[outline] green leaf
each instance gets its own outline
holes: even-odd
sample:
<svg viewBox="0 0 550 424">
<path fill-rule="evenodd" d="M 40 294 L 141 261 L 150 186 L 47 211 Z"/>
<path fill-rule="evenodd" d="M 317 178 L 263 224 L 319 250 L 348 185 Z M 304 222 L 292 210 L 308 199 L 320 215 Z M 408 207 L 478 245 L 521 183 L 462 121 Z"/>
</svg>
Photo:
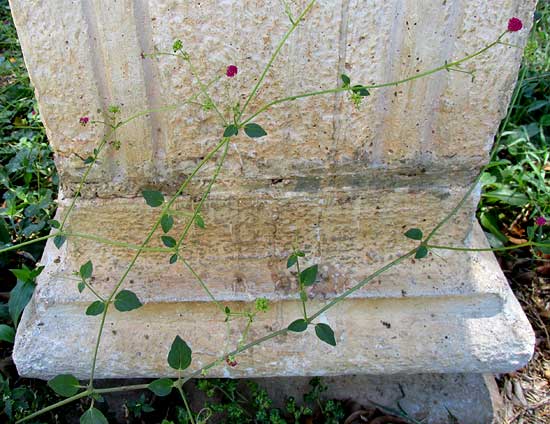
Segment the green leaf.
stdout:
<svg viewBox="0 0 550 424">
<path fill-rule="evenodd" d="M 173 386 L 173 380 L 169 378 L 163 378 L 152 381 L 148 386 L 148 389 L 152 391 L 155 395 L 160 396 L 165 396 L 169 395 L 172 390 Z"/>
<path fill-rule="evenodd" d="M 355 93 L 359 94 L 359 96 L 364 97 L 369 96 L 370 94 L 370 92 L 364 86 L 360 85 L 355 85 L 352 87 L 352 91 Z"/>
<path fill-rule="evenodd" d="M 142 194 L 147 204 L 148 205 L 152 207 L 157 207 L 161 206 L 164 202 L 164 198 L 163 194 L 159 191 L 149 190 L 143 190 Z"/>
<path fill-rule="evenodd" d="M 178 336 L 176 336 L 171 346 L 167 359 L 169 366 L 177 370 L 184 370 L 190 366 L 191 360 L 191 356 L 192 352 L 190 348 L 185 341 L 184 341 Z"/>
<path fill-rule="evenodd" d="M 103 312 L 105 308 L 104 302 L 97 300 L 90 304 L 86 310 L 86 315 L 93 316 L 99 315 L 99 314 L 103 313 Z"/>
<path fill-rule="evenodd" d="M 296 254 L 291 254 L 293 255 L 290 255 L 287 261 L 287 268 L 291 268 L 293 266 L 297 263 L 298 258 Z"/>
<path fill-rule="evenodd" d="M 78 393 L 79 389 L 79 383 L 77 379 L 73 375 L 69 374 L 63 374 L 55 377 L 47 382 L 48 386 L 52 389 L 58 394 L 65 397 L 69 397 L 73 396 Z"/>
<path fill-rule="evenodd" d="M 417 249 L 415 254 L 415 258 L 417 259 L 421 259 L 427 256 L 428 254 L 428 250 L 426 246 L 422 245 L 420 245 Z"/>
<path fill-rule="evenodd" d="M 60 228 L 60 224 L 57 220 L 51 219 L 52 220 L 48 220 L 47 222 L 51 227 L 56 229 Z"/>
<path fill-rule="evenodd" d="M 138 308 L 142 306 L 142 304 L 138 298 L 135 293 L 129 290 L 122 290 L 116 294 L 114 304 L 115 307 L 118 311 L 123 312 L 130 311 Z"/>
<path fill-rule="evenodd" d="M 24 281 L 18 279 L 15 287 L 11 290 L 10 295 L 8 302 L 10 316 L 16 328 L 21 314 L 25 307 L 31 299 L 35 286 L 32 280 Z"/>
<path fill-rule="evenodd" d="M 93 265 L 91 261 L 88 261 L 80 267 L 79 273 L 82 278 L 84 279 L 88 279 L 92 276 L 93 270 Z"/>
<path fill-rule="evenodd" d="M 84 164 L 90 164 L 94 162 L 94 157 L 92 156 L 90 156 L 88 157 L 83 160 Z"/>
<path fill-rule="evenodd" d="M 164 233 L 168 233 L 173 226 L 174 222 L 174 220 L 172 216 L 167 214 L 164 214 L 161 219 L 161 226 Z"/>
<path fill-rule="evenodd" d="M 183 44 L 181 40 L 180 39 L 176 39 L 174 42 L 172 47 L 174 52 L 176 52 L 181 49 L 183 48 Z"/>
<path fill-rule="evenodd" d="M 80 418 L 80 424 L 108 424 L 108 422 L 104 415 L 98 409 L 94 408 L 89 408 Z"/>
<path fill-rule="evenodd" d="M 336 346 L 336 342 L 333 331 L 329 325 L 322 323 L 318 323 L 315 327 L 315 332 L 318 338 L 328 344 L 332 346 Z"/>
<path fill-rule="evenodd" d="M 84 291 L 85 287 L 85 283 L 82 281 L 81 281 L 77 284 L 77 288 L 80 294 L 81 293 Z"/>
<path fill-rule="evenodd" d="M 259 138 L 267 135 L 267 134 L 263 128 L 259 125 L 254 123 L 249 123 L 244 126 L 244 130 L 247 135 L 252 138 Z"/>
<path fill-rule="evenodd" d="M 169 262 L 170 264 L 174 264 L 178 259 L 178 254 L 174 254 L 170 257 Z"/>
<path fill-rule="evenodd" d="M 0 324 L 0 340 L 3 341 L 10 343 L 13 343 L 14 341 L 15 336 L 15 332 L 14 328 L 5 324 Z"/>
<path fill-rule="evenodd" d="M 225 128 L 223 135 L 223 137 L 230 137 L 234 136 L 238 134 L 238 129 L 236 125 L 232 124 Z"/>
<path fill-rule="evenodd" d="M 200 214 L 197 214 L 195 218 L 195 223 L 197 226 L 198 227 L 202 229 L 205 229 L 205 224 L 204 220 Z"/>
<path fill-rule="evenodd" d="M 169 248 L 175 247 L 177 243 L 176 244 L 176 240 L 173 237 L 169 236 L 161 236 L 161 239 L 164 245 Z"/>
<path fill-rule="evenodd" d="M 66 239 L 66 237 L 61 235 L 57 235 L 56 237 L 55 235 L 53 242 L 55 246 L 56 246 L 59 250 L 64 243 L 65 243 Z"/>
<path fill-rule="evenodd" d="M 411 228 L 413 229 L 409 229 L 404 235 L 408 238 L 415 240 L 422 240 L 423 236 L 423 232 L 420 229 L 416 228 Z"/>
<path fill-rule="evenodd" d="M 308 326 L 308 322 L 303 319 L 298 319 L 294 321 L 288 326 L 288 330 L 294 332 L 302 332 L 306 330 Z"/>
<path fill-rule="evenodd" d="M 341 78 L 344 85 L 345 86 L 349 86 L 351 82 L 350 77 L 345 74 L 341 74 Z"/>
<path fill-rule="evenodd" d="M 300 273 L 300 282 L 305 286 L 310 286 L 314 284 L 316 280 L 317 276 L 318 269 L 318 265 L 314 265 L 312 266 L 307 268 Z"/>
</svg>

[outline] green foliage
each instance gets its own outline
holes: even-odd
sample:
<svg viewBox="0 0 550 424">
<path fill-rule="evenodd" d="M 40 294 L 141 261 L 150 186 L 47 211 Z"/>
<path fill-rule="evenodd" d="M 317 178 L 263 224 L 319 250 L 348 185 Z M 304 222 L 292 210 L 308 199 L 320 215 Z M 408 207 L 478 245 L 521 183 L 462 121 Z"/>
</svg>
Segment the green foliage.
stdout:
<svg viewBox="0 0 550 424">
<path fill-rule="evenodd" d="M 318 266 L 319 265 L 314 265 L 307 268 L 301 272 L 299 277 L 300 283 L 304 285 L 305 286 L 310 286 L 314 284 L 317 278 Z"/>
<path fill-rule="evenodd" d="M 478 209 L 478 217 L 493 247 L 499 247 L 509 244 L 509 237 L 543 242 L 547 240 L 550 232 L 542 228 L 536 228 L 535 221 L 539 216 L 550 218 L 550 179 L 548 175 L 550 168 L 550 42 L 550 2 L 539 2 L 537 17 L 526 48 L 521 70 L 525 75 L 523 82 L 519 82 L 516 88 L 517 101 L 511 110 L 510 119 L 500 127 L 501 142 L 498 148 L 497 156 L 489 165 L 481 180 L 482 188 L 482 196 Z"/>
<path fill-rule="evenodd" d="M 161 206 L 164 202 L 164 198 L 163 194 L 159 191 L 153 190 L 143 190 L 142 192 L 142 196 L 143 196 L 147 204 L 151 207 L 157 207 Z"/>
<path fill-rule="evenodd" d="M 171 346 L 168 356 L 167 360 L 170 367 L 177 370 L 184 370 L 190 366 L 191 360 L 192 352 L 190 348 L 185 341 L 184 341 L 178 336 L 176 336 Z"/>
<path fill-rule="evenodd" d="M 84 413 L 80 418 L 80 424 L 108 424 L 107 420 L 101 411 L 97 409 L 92 407 L 85 412 Z"/>
<path fill-rule="evenodd" d="M 8 325 L 4 324 L 0 324 L 0 341 L 3 341 L 8 343 L 12 343 L 14 342 L 15 334 L 15 329 L 12 327 Z"/>
<path fill-rule="evenodd" d="M 96 316 L 102 314 L 105 308 L 105 305 L 103 301 L 97 300 L 90 304 L 87 309 L 86 308 L 85 314 L 91 316 Z"/>
<path fill-rule="evenodd" d="M 165 236 L 161 236 L 162 243 L 166 246 L 166 247 L 171 248 L 175 247 L 177 244 L 176 240 L 173 237 L 164 235 Z"/>
<path fill-rule="evenodd" d="M 421 245 L 416 249 L 415 258 L 416 259 L 421 259 L 427 256 L 428 254 L 428 250 L 426 246 L 425 245 Z"/>
<path fill-rule="evenodd" d="M 142 413 L 149 413 L 154 411 L 154 409 L 150 403 L 146 399 L 144 394 L 140 394 L 142 395 L 136 400 L 127 401 L 126 406 L 130 414 L 137 419 L 141 418 Z"/>
<path fill-rule="evenodd" d="M 77 379 L 73 375 L 67 374 L 59 375 L 48 381 L 48 386 L 54 390 L 58 394 L 65 397 L 69 397 L 73 396 L 78 393 L 79 389 L 79 383 Z"/>
<path fill-rule="evenodd" d="M 60 249 L 65 242 L 66 241 L 66 237 L 61 235 L 57 235 L 56 237 L 55 235 L 53 242 L 55 246 L 59 249 Z"/>
<path fill-rule="evenodd" d="M 236 125 L 232 124 L 225 128 L 223 135 L 223 137 L 229 137 L 236 136 L 238 133 L 238 129 Z"/>
<path fill-rule="evenodd" d="M 408 238 L 415 240 L 422 240 L 423 236 L 423 232 L 420 229 L 416 228 L 411 228 L 413 229 L 409 229 L 404 235 Z"/>
<path fill-rule="evenodd" d="M 21 269 L 17 269 L 9 270 L 17 277 L 17 283 L 10 293 L 10 297 L 8 302 L 9 314 L 16 328 L 21 314 L 21 313 L 30 300 L 34 291 L 36 277 L 40 274 L 44 267 L 39 267 L 34 269 L 30 269 L 24 264 Z"/>
<path fill-rule="evenodd" d="M 249 123 L 244 126 L 244 130 L 247 135 L 252 138 L 259 138 L 267 135 L 266 131 L 259 125 L 254 123 Z"/>
<path fill-rule="evenodd" d="M 163 397 L 169 395 L 173 388 L 173 380 L 169 378 L 163 378 L 152 381 L 154 382 L 149 383 L 148 387 L 155 395 Z"/>
<path fill-rule="evenodd" d="M 138 308 L 142 306 L 142 304 L 138 298 L 135 293 L 129 290 L 121 290 L 115 295 L 114 305 L 117 310 L 121 312 L 125 312 L 133 310 Z"/>
<path fill-rule="evenodd" d="M 288 330 L 294 332 L 302 332 L 306 330 L 308 326 L 307 320 L 303 319 L 298 319 L 294 321 L 288 326 Z"/>
<path fill-rule="evenodd" d="M 333 330 L 332 329 L 328 324 L 320 323 L 319 323 L 315 325 L 315 332 L 318 338 L 324 342 L 332 346 L 336 346 L 336 342 Z"/>
<path fill-rule="evenodd" d="M 172 228 L 174 223 L 174 219 L 171 215 L 165 214 L 161 217 L 161 227 L 164 233 L 168 233 L 171 229 Z"/>
<path fill-rule="evenodd" d="M 93 265 L 91 261 L 88 261 L 80 267 L 79 274 L 83 279 L 90 279 L 93 273 Z"/>
</svg>

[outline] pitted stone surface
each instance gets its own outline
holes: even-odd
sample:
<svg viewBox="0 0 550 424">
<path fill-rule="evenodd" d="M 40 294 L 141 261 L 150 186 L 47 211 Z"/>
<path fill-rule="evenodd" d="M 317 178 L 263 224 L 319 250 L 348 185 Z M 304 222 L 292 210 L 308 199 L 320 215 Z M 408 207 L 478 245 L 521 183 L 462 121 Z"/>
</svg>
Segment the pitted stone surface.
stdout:
<svg viewBox="0 0 550 424">
<path fill-rule="evenodd" d="M 415 244 L 402 234 L 414 225 L 428 232 L 461 198 L 487 158 L 487 152 L 511 94 L 521 56 L 521 49 L 500 45 L 462 66 L 476 75 L 443 71 L 424 79 L 373 91 L 358 111 L 344 94 L 307 98 L 276 107 L 255 119 L 269 134 L 261 139 L 233 138 L 220 178 L 203 210 L 207 230 L 194 229 L 182 252 L 220 300 L 234 308 L 244 307 L 261 295 L 270 299 L 274 307 L 252 327 L 252 338 L 287 325 L 299 312 L 294 277 L 284 263 L 297 233 L 310 262 L 320 264 L 320 282 L 310 290 L 311 306 L 324 304 Z M 143 53 L 171 50 L 173 39 L 181 39 L 206 82 L 222 75 L 211 91 L 227 117 L 232 101 L 243 101 L 289 24 L 279 2 L 229 1 L 180 2 L 161 0 L 95 0 L 43 2 L 24 0 L 11 3 L 15 22 L 61 178 L 59 217 L 68 206 L 85 168 L 84 161 L 108 130 L 100 125 L 79 125 L 82 115 L 101 120 L 109 104 L 121 105 L 121 118 L 168 105 L 182 105 L 168 111 L 151 111 L 116 131 L 122 149 L 108 148 L 91 175 L 66 226 L 73 235 L 60 251 L 49 241 L 42 261 L 46 267 L 19 328 L 13 356 L 22 375 L 45 377 L 68 371 L 85 378 L 99 321 L 83 313 L 91 298 L 87 292 L 79 294 L 71 275 L 87 260 L 94 261 L 94 287 L 103 294 L 108 293 L 131 260 L 132 250 L 81 237 L 83 233 L 135 245 L 143 240 L 159 211 L 146 207 L 139 191 L 154 188 L 172 194 L 215 144 L 223 131 L 214 114 L 183 102 L 198 90 L 187 66 L 172 56 L 143 57 Z M 303 338 L 289 335 L 243 353 L 238 369 L 218 368 L 210 374 L 234 376 L 313 375 L 507 371 L 524 365 L 533 349 L 533 333 L 491 254 L 440 253 L 389 271 L 322 317 L 337 331 L 338 349 L 321 346 L 311 334 Z M 354 83 L 381 83 L 405 78 L 471 53 L 497 38 L 513 15 L 528 23 L 536 2 L 530 1 L 324 0 L 318 2 L 284 47 L 245 116 L 276 98 L 339 86 L 341 72 L 349 75 Z M 125 287 L 134 290 L 146 306 L 130 313 L 109 313 L 98 360 L 99 378 L 167 375 L 166 349 L 178 333 L 193 347 L 195 369 L 236 344 L 237 329 L 227 336 L 223 319 L 181 262 L 169 266 L 167 253 L 144 252 L 130 273 Z M 478 189 L 459 214 L 449 221 L 434 243 L 485 246 L 484 238 L 473 223 Z M 182 216 L 194 206 L 213 173 L 215 163 L 209 163 L 175 204 Z M 508 41 L 523 46 L 529 29 L 506 36 Z M 224 78 L 225 67 L 233 63 L 240 68 L 236 78 Z M 306 0 L 292 1 L 293 10 L 302 10 Z M 175 229 L 182 229 L 183 219 L 176 219 Z M 160 246 L 156 233 L 150 247 Z"/>
</svg>

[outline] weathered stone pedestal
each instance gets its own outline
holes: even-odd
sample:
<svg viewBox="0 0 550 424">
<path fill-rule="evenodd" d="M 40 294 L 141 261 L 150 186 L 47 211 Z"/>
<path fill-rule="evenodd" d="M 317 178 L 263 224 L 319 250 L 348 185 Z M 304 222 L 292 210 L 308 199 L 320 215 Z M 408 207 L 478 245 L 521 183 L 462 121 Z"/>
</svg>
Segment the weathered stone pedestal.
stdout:
<svg viewBox="0 0 550 424">
<path fill-rule="evenodd" d="M 284 264 L 296 235 L 311 264 L 319 263 L 321 281 L 308 292 L 312 311 L 416 244 L 402 235 L 411 226 L 429 231 L 458 203 L 483 164 L 500 119 L 505 113 L 521 57 L 521 49 L 499 45 L 465 65 L 462 70 L 475 71 L 475 80 L 463 72 L 443 72 L 405 84 L 373 91 L 357 111 L 344 93 L 298 100 L 255 118 L 269 133 L 261 139 L 233 138 L 223 171 L 203 210 L 207 230 L 193 230 L 183 253 L 219 301 L 236 310 L 262 296 L 271 300 L 270 312 L 260 316 L 251 329 L 251 340 L 288 325 L 300 315 L 295 278 Z M 289 24 L 278 2 L 168 2 L 159 0 L 106 2 L 97 0 L 32 2 L 24 0 L 12 3 L 17 28 L 63 184 L 58 215 L 63 216 L 85 166 L 80 158 L 88 156 L 107 130 L 100 125 L 82 127 L 78 122 L 81 115 L 99 119 L 109 104 L 121 105 L 123 119 L 137 112 L 183 101 L 198 89 L 186 65 L 170 55 L 143 59 L 142 53 L 171 49 L 173 39 L 180 38 L 207 82 L 219 74 L 223 78 L 212 91 L 214 99 L 227 107 L 247 94 Z M 246 377 L 368 374 L 467 373 L 505 372 L 524 366 L 533 351 L 534 335 L 492 254 L 439 251 L 420 261 L 409 260 L 386 273 L 319 318 L 335 329 L 337 348 L 325 345 L 312 334 L 289 334 L 256 347 L 238 357 L 238 367 L 221 366 L 211 370 L 210 376 Z M 513 15 L 529 22 L 535 1 L 357 1 L 319 1 L 285 46 L 250 109 L 251 113 L 271 99 L 336 86 L 341 73 L 349 74 L 354 84 L 398 80 L 476 51 L 497 38 Z M 184 105 L 176 110 L 147 114 L 116 132 L 122 149 L 108 149 L 93 172 L 68 222 L 68 230 L 135 244 L 142 242 L 159 211 L 146 206 L 139 191 L 153 187 L 170 195 L 215 144 L 222 131 L 213 113 Z M 173 374 L 165 360 L 170 344 L 177 333 L 189 343 L 194 353 L 191 369 L 197 369 L 236 345 L 240 332 L 236 325 L 228 335 L 222 316 L 181 262 L 169 266 L 167 254 L 147 252 L 141 256 L 125 284 L 144 302 L 144 307 L 128 313 L 109 312 L 97 364 L 96 377 L 152 377 Z M 49 242 L 41 262 L 46 266 L 18 330 L 14 358 L 22 375 L 46 378 L 67 371 L 85 379 L 88 373 L 99 320 L 83 313 L 92 298 L 89 293 L 79 294 L 71 275 L 87 260 L 94 261 L 94 288 L 106 295 L 129 263 L 133 251 L 73 237 L 59 251 Z M 433 240 L 434 244 L 487 247 L 483 233 L 473 219 L 479 190 Z M 214 163 L 207 166 L 177 203 L 177 209 L 190 210 L 213 174 Z M 523 45 L 529 28 L 506 36 L 506 42 Z M 237 64 L 240 73 L 233 80 L 223 76 L 226 65 Z M 184 219 L 178 219 L 173 233 L 183 228 Z M 160 245 L 158 232 L 150 246 Z"/>
</svg>

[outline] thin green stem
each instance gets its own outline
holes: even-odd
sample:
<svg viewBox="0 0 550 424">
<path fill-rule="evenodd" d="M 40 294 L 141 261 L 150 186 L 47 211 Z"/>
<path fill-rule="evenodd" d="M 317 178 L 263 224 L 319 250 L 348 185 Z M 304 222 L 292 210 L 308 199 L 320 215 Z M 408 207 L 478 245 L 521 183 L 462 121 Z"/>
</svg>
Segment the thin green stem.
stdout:
<svg viewBox="0 0 550 424">
<path fill-rule="evenodd" d="M 27 421 L 43 414 L 50 411 L 60 407 L 87 396 L 93 392 L 89 389 L 82 392 L 46 407 L 17 421 L 16 420 L 16 424 L 18 424 Z"/>
<path fill-rule="evenodd" d="M 391 82 L 362 86 L 366 89 L 377 89 L 392 86 L 396 86 L 439 72 L 443 70 L 447 70 L 472 59 L 482 54 L 497 44 L 506 32 L 499 36 L 497 40 L 487 45 L 474 53 L 457 60 L 420 73 L 418 73 L 403 79 Z M 299 94 L 274 100 L 261 107 L 258 111 L 251 115 L 240 124 L 241 126 L 246 124 L 265 111 L 278 104 L 303 98 L 321 95 L 337 93 L 351 90 L 351 88 L 346 86 Z"/>
<path fill-rule="evenodd" d="M 271 67 L 283 46 L 305 16 L 315 4 L 316 0 L 312 0 L 306 7 L 299 16 L 292 24 L 289 30 L 285 34 L 277 46 L 275 50 L 267 64 L 264 69 L 261 75 L 247 99 L 244 105 L 240 111 L 235 121 L 238 122 L 244 113 L 251 100 L 253 99 Z"/>
<path fill-rule="evenodd" d="M 176 386 L 181 396 L 185 406 L 187 413 L 192 424 L 195 424 L 195 420 L 192 412 L 182 388 L 181 385 L 178 385 Z"/>
<path fill-rule="evenodd" d="M 95 241 L 104 244 L 135 250 L 141 249 L 141 246 L 139 245 L 122 242 L 117 241 L 85 233 L 64 232 L 61 234 L 70 237 L 81 238 Z M 174 250 L 170 248 L 154 247 L 146 247 L 141 250 L 147 252 L 168 253 Z"/>
<path fill-rule="evenodd" d="M 391 268 L 402 262 L 406 259 L 410 257 L 416 253 L 416 247 L 403 255 L 390 262 L 370 275 L 354 286 L 344 292 L 340 295 L 336 297 L 331 301 L 321 308 L 309 318 L 308 322 L 311 322 L 318 317 L 323 313 L 335 305 L 349 296 L 356 291 L 360 289 L 375 278 L 382 274 Z"/>
<path fill-rule="evenodd" d="M 481 169 L 477 176 L 471 184 L 469 188 L 459 202 L 455 206 L 432 230 L 424 240 L 424 243 L 426 243 L 437 234 L 440 228 L 444 225 L 461 209 L 472 193 L 477 187 L 484 172 L 497 155 L 501 140 L 503 131 L 508 124 L 513 109 L 518 99 L 525 73 L 525 68 L 521 74 L 520 79 L 517 85 L 517 88 L 514 93 L 505 118 L 501 126 L 501 130 L 498 132 L 497 137 L 489 157 L 488 163 L 483 167 Z"/>
<path fill-rule="evenodd" d="M 216 104 L 208 93 L 207 88 L 203 83 L 194 65 L 189 57 L 183 59 L 187 61 L 190 68 L 191 72 L 193 76 L 197 81 L 200 89 L 202 93 L 207 99 L 213 107 L 216 112 L 223 123 L 224 127 L 228 125 L 223 115 L 218 108 Z"/>
<path fill-rule="evenodd" d="M 220 159 L 216 167 L 213 175 L 207 187 L 200 200 L 198 206 L 194 210 L 193 214 L 191 218 L 187 223 L 182 233 L 177 242 L 175 249 L 179 250 L 182 243 L 186 237 L 191 227 L 195 221 L 202 208 L 203 205 L 211 190 L 213 185 L 218 177 L 226 157 L 228 151 L 229 143 L 229 138 L 225 138 L 224 144 L 224 149 Z"/>
<path fill-rule="evenodd" d="M 202 287 L 206 292 L 211 299 L 221 311 L 221 312 L 225 314 L 225 310 L 223 305 L 217 300 L 209 289 L 207 285 L 186 260 L 182 258 L 182 260 L 184 264 L 198 281 Z"/>
<path fill-rule="evenodd" d="M 306 305 L 305 301 L 306 295 L 303 282 L 302 282 L 300 265 L 299 262 L 299 258 L 300 257 L 296 256 L 296 261 L 297 273 L 298 273 L 297 277 L 299 286 L 300 294 L 300 301 L 301 301 L 304 318 L 304 320 L 308 321 Z"/>
<path fill-rule="evenodd" d="M 43 241 L 56 236 L 58 234 L 51 234 L 44 236 L 40 237 L 20 243 L 10 246 L 1 248 L 0 250 L 0 254 L 6 252 L 19 249 L 19 248 L 36 243 L 42 241 Z"/>
<path fill-rule="evenodd" d="M 105 301 L 102 296 L 100 296 L 90 284 L 88 284 L 84 278 L 81 278 L 81 280 L 88 289 L 97 297 L 100 301 L 105 302 Z"/>
<path fill-rule="evenodd" d="M 114 288 L 107 300 L 102 315 L 95 346 L 93 356 L 90 380 L 90 386 L 93 387 L 93 382 L 97 360 L 97 357 L 106 317 L 109 307 L 111 301 L 116 294 L 118 290 L 125 280 L 146 246 L 149 242 L 160 225 L 161 219 L 165 212 L 170 209 L 170 208 L 177 198 L 186 188 L 192 179 L 207 162 L 227 143 L 228 139 L 226 138 L 222 138 L 218 145 L 208 153 L 190 175 L 189 175 L 169 201 L 165 204 L 159 217 L 142 243 Z"/>
</svg>

